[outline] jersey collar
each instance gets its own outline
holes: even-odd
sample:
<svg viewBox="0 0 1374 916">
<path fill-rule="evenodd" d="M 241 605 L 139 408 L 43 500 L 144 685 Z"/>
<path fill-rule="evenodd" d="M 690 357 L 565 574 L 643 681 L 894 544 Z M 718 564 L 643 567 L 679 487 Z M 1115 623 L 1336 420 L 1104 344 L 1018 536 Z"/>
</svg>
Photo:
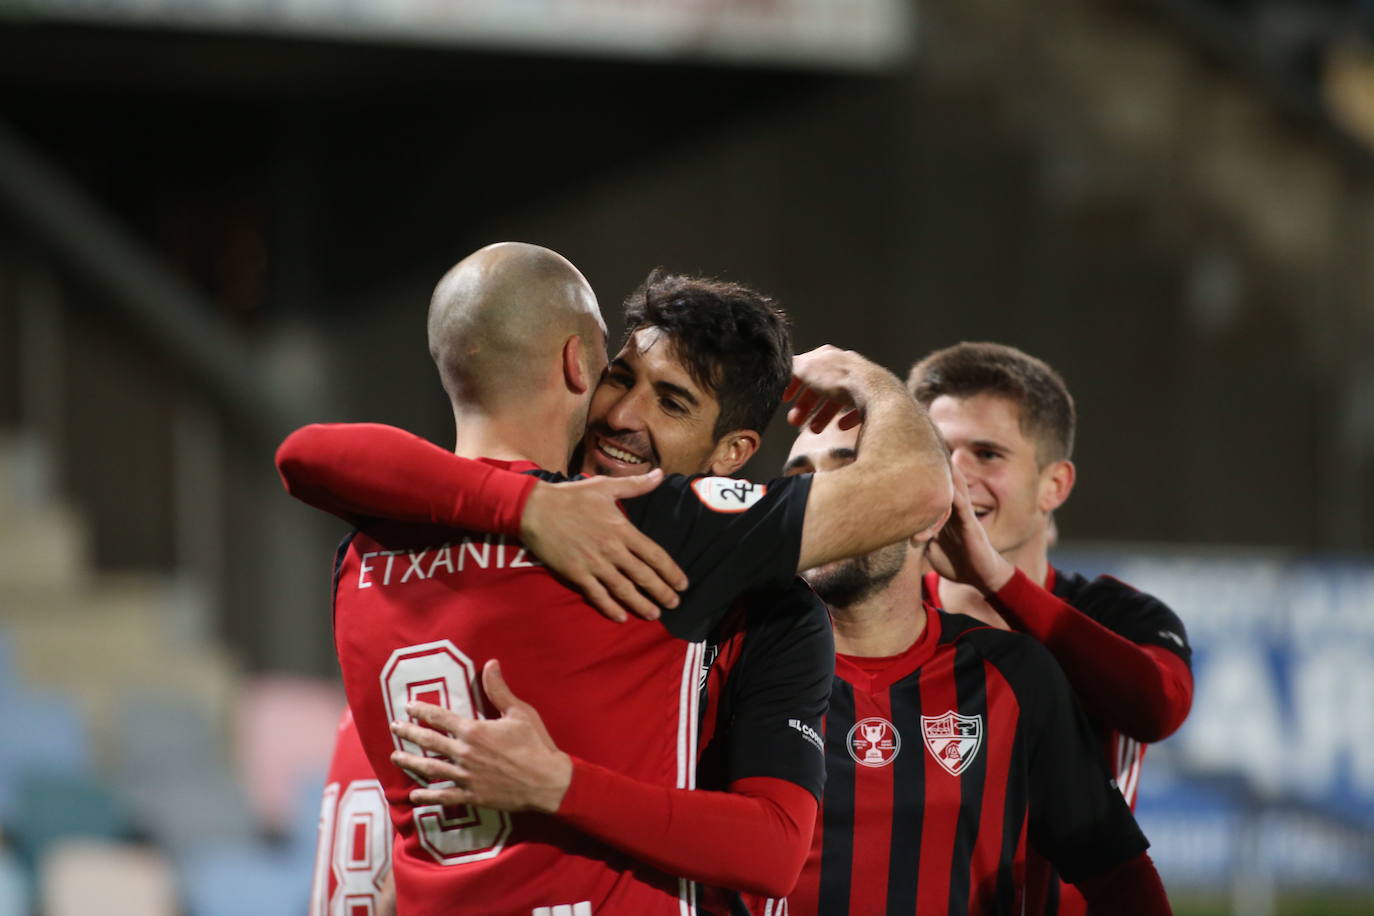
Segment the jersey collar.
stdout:
<svg viewBox="0 0 1374 916">
<path fill-rule="evenodd" d="M 918 612 L 926 615 L 926 627 L 915 643 L 901 654 L 882 660 L 889 663 L 876 671 L 871 671 L 872 664 L 879 659 L 862 659 L 863 668 L 858 658 L 836 653 L 836 675 L 865 692 L 878 693 L 917 670 L 933 656 L 939 644 L 942 630 L 941 616 L 930 603 L 922 601 Z"/>
</svg>

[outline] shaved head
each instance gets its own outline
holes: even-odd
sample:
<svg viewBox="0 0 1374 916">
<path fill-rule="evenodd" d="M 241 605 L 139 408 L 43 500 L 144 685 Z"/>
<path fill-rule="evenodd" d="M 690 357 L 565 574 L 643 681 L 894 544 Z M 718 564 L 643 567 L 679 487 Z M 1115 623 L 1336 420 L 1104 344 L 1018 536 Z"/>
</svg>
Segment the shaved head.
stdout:
<svg viewBox="0 0 1374 916">
<path fill-rule="evenodd" d="M 574 265 L 554 251 L 527 243 L 505 242 L 487 246 L 461 260 L 440 280 L 433 293 L 428 316 L 428 344 L 447 393 L 456 406 L 491 413 L 539 392 L 548 383 L 549 373 L 569 336 L 579 336 L 589 364 L 599 352 L 602 365 L 586 366 L 594 379 L 604 365 L 605 326 L 592 288 Z"/>
</svg>

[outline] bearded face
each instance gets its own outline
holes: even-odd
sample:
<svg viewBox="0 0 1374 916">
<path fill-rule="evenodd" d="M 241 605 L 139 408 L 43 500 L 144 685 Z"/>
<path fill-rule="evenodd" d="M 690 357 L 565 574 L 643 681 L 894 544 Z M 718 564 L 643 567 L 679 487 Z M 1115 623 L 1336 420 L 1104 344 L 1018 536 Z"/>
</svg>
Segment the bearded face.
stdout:
<svg viewBox="0 0 1374 916">
<path fill-rule="evenodd" d="M 842 608 L 853 606 L 885 588 L 903 567 L 908 549 L 907 543 L 903 541 L 879 549 L 861 557 L 839 561 L 805 571 L 803 576 L 827 605 Z"/>
</svg>

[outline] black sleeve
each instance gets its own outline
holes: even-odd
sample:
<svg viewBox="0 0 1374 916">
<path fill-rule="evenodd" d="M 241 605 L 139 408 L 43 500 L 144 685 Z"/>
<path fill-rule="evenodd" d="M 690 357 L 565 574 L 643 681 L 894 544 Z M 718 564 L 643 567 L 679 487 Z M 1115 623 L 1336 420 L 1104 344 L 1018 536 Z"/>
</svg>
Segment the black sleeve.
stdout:
<svg viewBox="0 0 1374 916">
<path fill-rule="evenodd" d="M 784 587 L 755 590 L 745 596 L 747 628 L 742 656 L 727 678 L 722 728 L 726 731 L 724 769 L 727 782 L 750 777 L 773 777 L 796 783 L 820 798 L 825 776 L 822 723 L 829 701 L 835 663 L 834 639 L 827 608 L 804 581 L 796 577 Z"/>
<path fill-rule="evenodd" d="M 1159 646 L 1175 654 L 1191 667 L 1191 649 L 1185 628 L 1179 617 L 1161 601 L 1113 577 L 1103 575 L 1060 596 L 1076 609 L 1125 638 L 1137 644 Z"/>
<path fill-rule="evenodd" d="M 1101 873 L 1142 853 L 1149 845 L 1105 766 L 1091 727 L 1054 657 L 1040 643 L 1019 635 L 985 630 L 982 638 L 1000 643 L 988 656 L 1010 683 L 1022 707 L 1021 733 L 1016 740 L 1026 742 L 1028 754 L 1029 816 L 1029 842 L 1071 883 Z M 1005 637 L 1019 637 L 1013 642 Z"/>
<path fill-rule="evenodd" d="M 787 583 L 797 572 L 804 516 L 812 475 L 798 475 L 760 484 L 732 478 L 670 476 L 651 493 L 621 503 L 629 519 L 671 555 L 689 578 L 690 585 L 677 608 L 661 617 L 664 624 L 677 637 L 694 641 L 705 639 L 735 597 L 754 587 Z"/>
</svg>

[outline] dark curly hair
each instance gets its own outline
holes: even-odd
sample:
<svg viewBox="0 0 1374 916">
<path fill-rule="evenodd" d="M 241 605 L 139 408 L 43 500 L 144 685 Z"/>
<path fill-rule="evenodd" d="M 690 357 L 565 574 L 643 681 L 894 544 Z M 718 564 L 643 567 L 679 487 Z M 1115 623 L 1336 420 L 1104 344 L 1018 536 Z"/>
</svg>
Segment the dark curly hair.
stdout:
<svg viewBox="0 0 1374 916">
<path fill-rule="evenodd" d="M 664 330 L 694 381 L 718 400 L 720 411 L 713 434 L 717 438 L 736 428 L 764 432 L 792 375 L 792 344 L 786 316 L 770 298 L 744 285 L 708 278 L 674 274 L 657 267 L 625 301 L 626 340 L 643 326 Z"/>
<path fill-rule="evenodd" d="M 983 394 L 1002 396 L 1019 406 L 1021 431 L 1037 442 L 1037 460 L 1042 467 L 1051 462 L 1072 457 L 1076 421 L 1074 402 L 1062 377 L 1047 363 L 1011 346 L 987 342 L 963 342 L 932 353 L 913 365 L 907 383 L 909 391 L 922 406 L 927 407 L 940 395 L 962 398 Z"/>
</svg>

